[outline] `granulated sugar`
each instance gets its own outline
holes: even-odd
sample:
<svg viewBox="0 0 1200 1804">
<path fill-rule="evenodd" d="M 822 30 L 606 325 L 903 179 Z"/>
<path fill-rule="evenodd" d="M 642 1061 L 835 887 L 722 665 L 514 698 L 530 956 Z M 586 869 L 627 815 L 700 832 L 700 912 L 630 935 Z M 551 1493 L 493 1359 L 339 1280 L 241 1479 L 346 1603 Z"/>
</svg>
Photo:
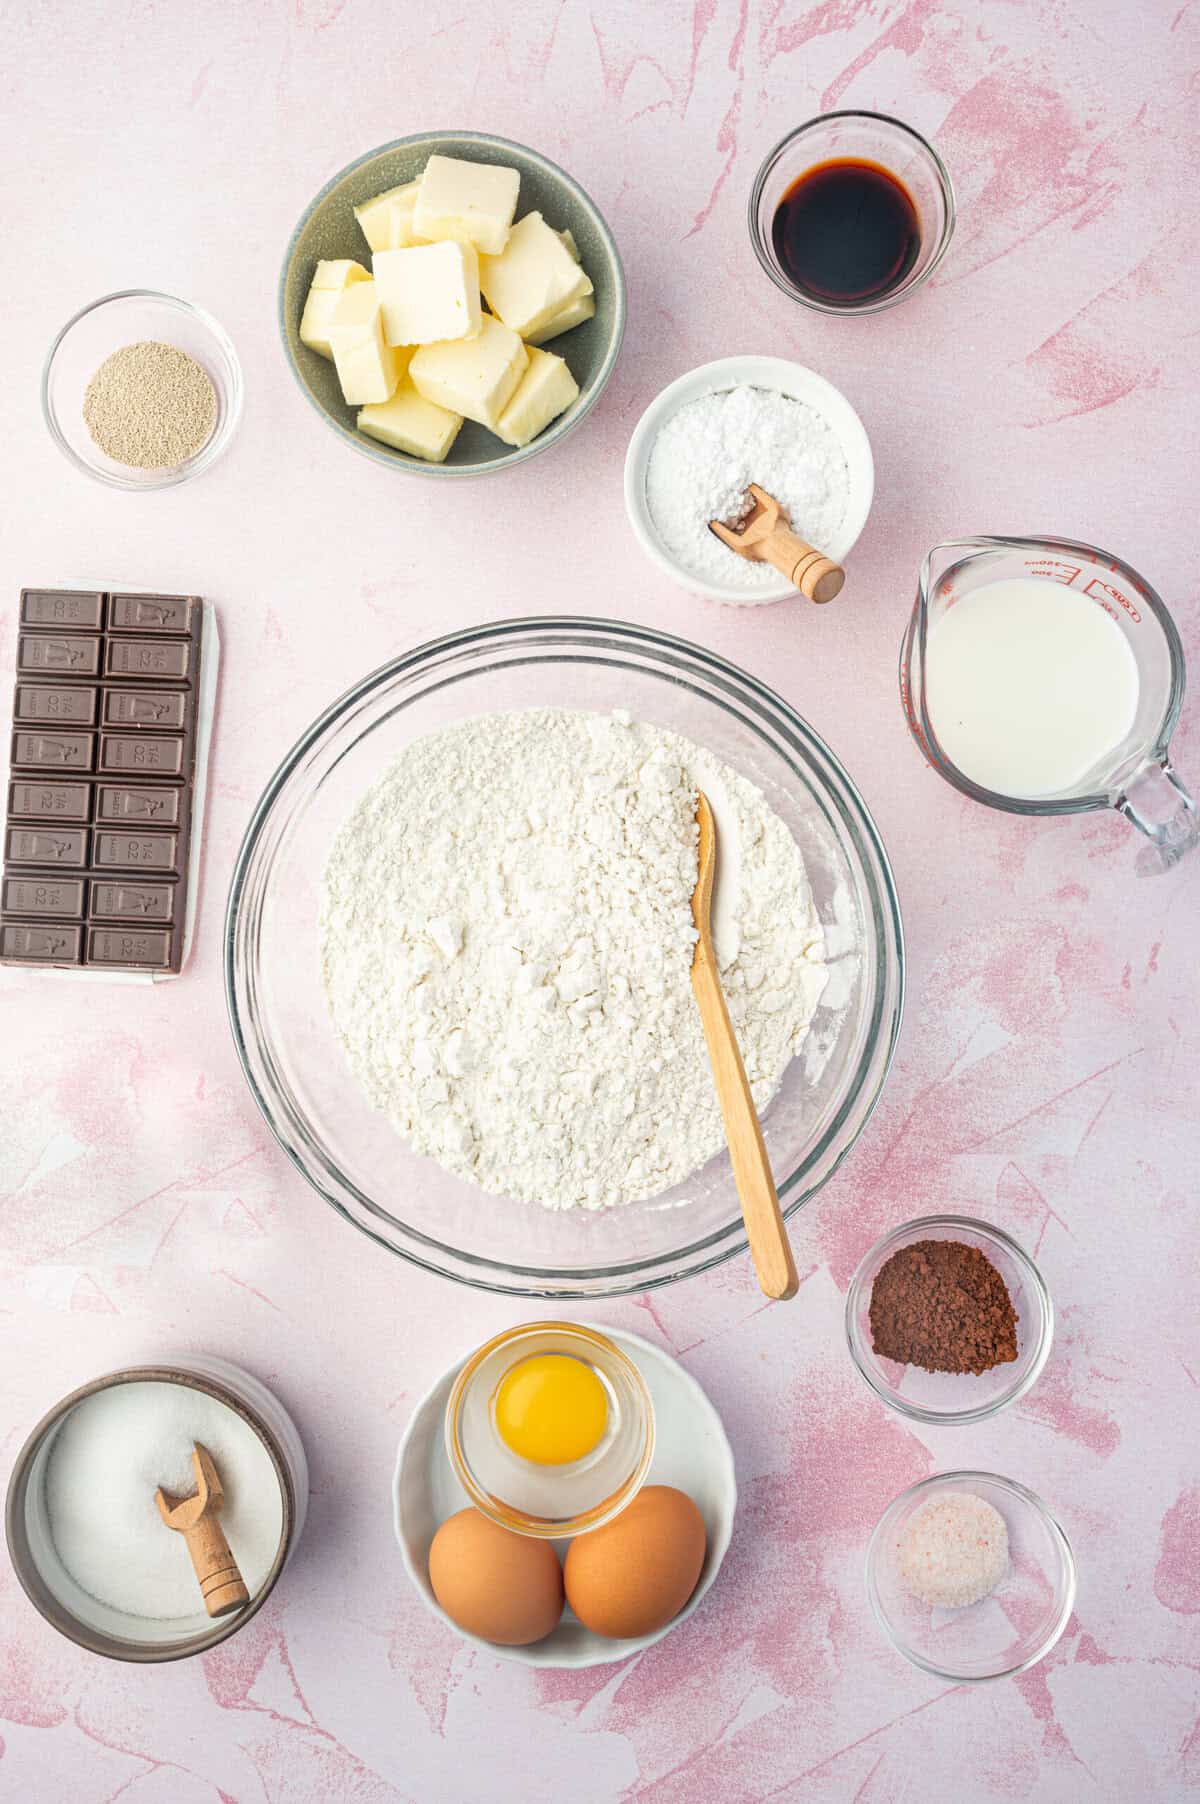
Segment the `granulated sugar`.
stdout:
<svg viewBox="0 0 1200 1804">
<path fill-rule="evenodd" d="M 90 381 L 84 397 L 83 418 L 94 441 L 107 456 L 128 467 L 150 470 L 175 466 L 197 455 L 212 435 L 218 412 L 217 395 L 210 377 L 198 362 L 172 345 L 157 341 L 143 341 L 122 347 L 103 362 Z"/>
<path fill-rule="evenodd" d="M 920 1601 L 939 1608 L 962 1608 L 976 1603 L 994 1591 L 1007 1572 L 1009 1552 L 1008 1530 L 1003 1517 L 991 1504 L 973 1493 L 946 1492 L 932 1497 L 910 1516 L 899 1538 L 897 1549 L 899 1572 L 905 1587 Z"/>
<path fill-rule="evenodd" d="M 704 788 L 718 820 L 721 862 L 714 933 L 729 1005 L 756 1104 L 764 1110 L 805 1036 L 825 983 L 824 941 L 799 848 L 762 793 L 697 744 L 628 716 L 528 710 L 480 717 L 413 743 L 356 808 L 331 849 L 322 915 L 323 974 L 334 1023 L 364 1092 L 414 1148 L 483 1188 L 558 1209 L 596 1208 L 661 1193 L 689 1176 L 725 1144 L 690 976 L 694 939 L 689 899 L 696 880 L 696 789 Z"/>
<path fill-rule="evenodd" d="M 268 1452 L 256 1433 L 233 1409 L 203 1391 L 173 1382 L 146 1380 L 113 1385 L 80 1401 L 58 1431 L 46 1462 L 45 1501 L 51 1536 L 62 1565 L 83 1591 L 112 1608 L 140 1618 L 175 1619 L 203 1615 L 204 1606 L 184 1537 L 163 1525 L 154 1497 L 158 1487 L 181 1497 L 197 1491 L 191 1451 L 197 1440 L 211 1452 L 225 1492 L 220 1522 L 252 1598 L 262 1586 L 278 1551 L 283 1524 L 283 1508 L 278 1477 Z"/>
<path fill-rule="evenodd" d="M 721 543 L 708 527 L 712 519 L 733 523 L 745 514 L 748 485 L 755 481 L 784 506 L 794 531 L 815 548 L 828 551 L 845 517 L 850 493 L 849 470 L 840 441 L 824 416 L 809 404 L 775 391 L 743 386 L 688 402 L 666 421 L 654 441 L 647 466 L 646 496 L 651 518 L 667 552 L 690 574 L 707 582 L 751 591 L 779 585 L 780 573 L 768 564 L 749 561 Z"/>
</svg>

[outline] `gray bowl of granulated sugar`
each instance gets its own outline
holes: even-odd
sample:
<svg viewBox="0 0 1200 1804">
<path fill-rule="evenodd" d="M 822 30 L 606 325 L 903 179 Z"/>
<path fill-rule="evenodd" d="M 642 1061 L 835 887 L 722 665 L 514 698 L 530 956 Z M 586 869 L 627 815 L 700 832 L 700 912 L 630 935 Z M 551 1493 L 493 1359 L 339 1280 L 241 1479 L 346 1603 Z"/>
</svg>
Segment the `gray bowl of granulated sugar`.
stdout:
<svg viewBox="0 0 1200 1804">
<path fill-rule="evenodd" d="M 335 175 L 308 206 L 294 231 L 284 261 L 279 290 L 279 323 L 285 351 L 299 386 L 313 408 L 347 446 L 385 466 L 431 478 L 477 477 L 510 468 L 562 442 L 589 414 L 612 374 L 622 344 L 626 313 L 625 279 L 618 249 L 603 216 L 581 186 L 553 162 L 528 147 L 483 132 L 419 133 L 368 152 Z M 568 410 L 522 448 L 509 446 L 478 423 L 466 420 L 443 464 L 429 463 L 371 439 L 356 429 L 357 410 L 344 401 L 333 364 L 301 342 L 298 329 L 317 261 L 349 258 L 369 261 L 370 253 L 353 209 L 383 192 L 417 179 L 432 154 L 517 168 L 520 178 L 517 219 L 536 209 L 556 231 L 571 231 L 581 264 L 594 285 L 595 316 L 550 341 L 546 348 L 564 357 L 581 392 Z"/>
<path fill-rule="evenodd" d="M 751 481 L 758 483 L 786 505 L 794 532 L 838 563 L 844 563 L 866 523 L 873 498 L 874 472 L 870 443 L 860 417 L 843 394 L 818 373 L 789 360 L 763 356 L 735 356 L 705 364 L 673 381 L 647 407 L 631 436 L 624 471 L 626 510 L 636 538 L 649 558 L 676 583 L 704 598 L 742 607 L 797 597 L 797 589 L 769 565 L 753 564 L 725 546 L 707 529 L 710 518 L 728 518 Z"/>
</svg>

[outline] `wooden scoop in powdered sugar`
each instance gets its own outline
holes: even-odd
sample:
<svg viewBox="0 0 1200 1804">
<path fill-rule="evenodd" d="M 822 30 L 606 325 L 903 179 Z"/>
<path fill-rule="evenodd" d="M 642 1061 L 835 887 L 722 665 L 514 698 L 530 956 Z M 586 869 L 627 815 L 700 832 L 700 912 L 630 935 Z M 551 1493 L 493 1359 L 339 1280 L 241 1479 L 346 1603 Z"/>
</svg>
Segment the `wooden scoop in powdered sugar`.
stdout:
<svg viewBox="0 0 1200 1804">
<path fill-rule="evenodd" d="M 779 502 L 756 484 L 751 484 L 747 492 L 748 508 L 735 522 L 709 521 L 710 530 L 725 544 L 739 555 L 751 561 L 768 561 L 814 603 L 825 603 L 835 598 L 844 586 L 845 574 L 842 568 L 791 531 L 790 518 Z"/>
</svg>

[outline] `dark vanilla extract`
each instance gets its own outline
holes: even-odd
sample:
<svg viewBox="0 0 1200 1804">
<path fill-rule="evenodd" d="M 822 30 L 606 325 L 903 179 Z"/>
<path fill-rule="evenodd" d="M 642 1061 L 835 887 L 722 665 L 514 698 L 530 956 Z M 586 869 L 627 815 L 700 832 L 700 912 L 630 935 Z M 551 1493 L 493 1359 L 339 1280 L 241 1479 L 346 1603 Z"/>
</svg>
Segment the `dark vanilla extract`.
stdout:
<svg viewBox="0 0 1200 1804">
<path fill-rule="evenodd" d="M 920 220 L 915 203 L 905 186 L 885 167 L 864 159 L 834 159 L 808 169 L 789 186 L 776 208 L 772 223 L 772 244 L 783 271 L 800 293 L 827 305 L 852 307 L 881 299 L 902 283 L 917 261 L 921 240 Z"/>
</svg>

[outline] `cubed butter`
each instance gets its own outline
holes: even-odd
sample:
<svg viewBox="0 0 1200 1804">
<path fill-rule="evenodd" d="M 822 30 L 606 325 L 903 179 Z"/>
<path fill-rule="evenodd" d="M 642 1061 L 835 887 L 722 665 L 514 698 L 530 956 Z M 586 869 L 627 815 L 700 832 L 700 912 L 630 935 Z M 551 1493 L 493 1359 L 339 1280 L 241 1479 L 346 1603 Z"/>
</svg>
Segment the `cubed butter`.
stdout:
<svg viewBox="0 0 1200 1804">
<path fill-rule="evenodd" d="M 463 416 L 426 399 L 417 391 L 409 378 L 404 377 L 389 401 L 363 407 L 358 416 L 358 428 L 366 434 L 398 450 L 433 463 L 443 463 L 463 424 Z"/>
<path fill-rule="evenodd" d="M 529 347 L 527 369 L 507 405 L 500 414 L 494 429 L 497 435 L 511 446 L 524 446 L 578 398 L 579 388 L 566 363 L 560 356 Z"/>
<path fill-rule="evenodd" d="M 505 249 L 516 207 L 519 187 L 519 171 L 509 167 L 475 162 L 434 154 L 428 161 L 419 185 L 414 215 L 414 229 L 420 238 L 434 241 L 451 240 L 472 244 L 480 253 L 497 254 Z"/>
<path fill-rule="evenodd" d="M 328 329 L 333 358 L 344 399 L 352 406 L 383 402 L 391 398 L 403 369 L 403 359 L 385 342 L 381 308 L 375 282 L 354 283 L 340 295 Z"/>
<path fill-rule="evenodd" d="M 532 345 L 540 345 L 584 322 L 596 314 L 594 295 L 590 293 L 581 296 L 539 329 L 527 335 L 526 342 Z"/>
<path fill-rule="evenodd" d="M 558 235 L 571 256 L 578 263 L 580 259 L 577 244 L 573 234 L 569 228 L 564 228 Z"/>
<path fill-rule="evenodd" d="M 471 339 L 422 345 L 413 354 L 409 369 L 412 382 L 426 399 L 493 429 L 526 370 L 529 357 L 519 337 L 492 315 L 483 315 L 479 334 Z"/>
<path fill-rule="evenodd" d="M 592 284 L 563 242 L 558 232 L 549 227 L 539 212 L 531 212 L 513 226 L 505 250 L 498 256 L 480 256 L 480 285 L 491 311 L 522 338 L 531 337 L 580 297 L 592 294 Z"/>
<path fill-rule="evenodd" d="M 473 337 L 478 332 L 481 316 L 477 257 L 473 245 L 447 242 L 376 252 L 372 260 L 383 312 L 385 337 L 390 345 L 408 346 Z"/>
<path fill-rule="evenodd" d="M 368 272 L 353 259 L 318 261 L 301 318 L 299 330 L 300 341 L 326 359 L 333 359 L 328 336 L 328 326 L 344 289 L 354 283 L 370 280 Z"/>
<path fill-rule="evenodd" d="M 405 247 L 420 241 L 414 229 L 413 216 L 419 183 L 415 181 L 389 190 L 354 208 L 355 216 L 373 252 Z"/>
<path fill-rule="evenodd" d="M 371 280 L 369 272 L 355 259 L 318 260 L 311 284 L 312 289 L 340 292 L 354 283 Z"/>
</svg>

